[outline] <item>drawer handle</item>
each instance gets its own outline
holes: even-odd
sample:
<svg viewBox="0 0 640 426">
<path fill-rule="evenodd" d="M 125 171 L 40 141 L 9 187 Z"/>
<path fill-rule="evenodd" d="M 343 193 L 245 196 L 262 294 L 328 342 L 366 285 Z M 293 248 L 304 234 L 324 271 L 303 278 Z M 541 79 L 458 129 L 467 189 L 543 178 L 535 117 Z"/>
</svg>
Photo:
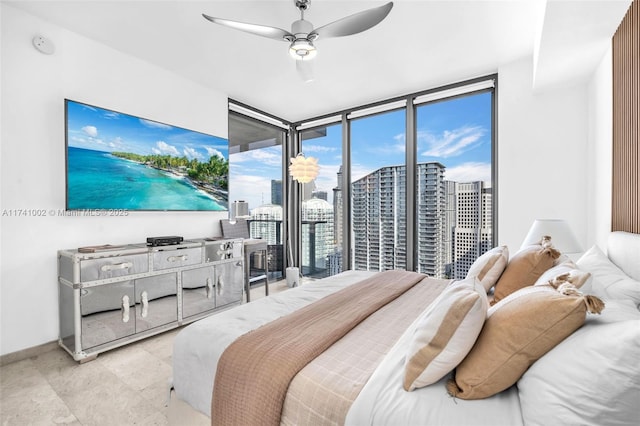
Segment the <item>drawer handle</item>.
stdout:
<svg viewBox="0 0 640 426">
<path fill-rule="evenodd" d="M 225 285 L 222 277 L 221 275 L 218 279 L 217 292 L 218 295 L 223 295 Z"/>
<path fill-rule="evenodd" d="M 210 299 L 212 298 L 214 293 L 213 290 L 213 284 L 211 279 L 210 277 L 206 279 L 206 296 L 209 300 Z"/>
<path fill-rule="evenodd" d="M 142 305 L 141 318 L 146 318 L 148 313 L 148 294 L 146 290 L 141 293 L 141 301 Z"/>
<path fill-rule="evenodd" d="M 100 269 L 104 272 L 115 270 L 124 269 L 128 269 L 132 267 L 133 266 L 132 262 L 122 262 L 124 263 L 116 264 L 110 264 L 102 265 Z"/>
<path fill-rule="evenodd" d="M 129 320 L 129 311 L 130 307 L 129 303 L 129 296 L 125 294 L 122 298 L 122 322 L 127 323 Z"/>
<path fill-rule="evenodd" d="M 188 258 L 188 256 L 186 255 L 180 255 L 178 256 L 171 256 L 166 259 L 170 262 L 182 261 L 186 261 Z"/>
</svg>

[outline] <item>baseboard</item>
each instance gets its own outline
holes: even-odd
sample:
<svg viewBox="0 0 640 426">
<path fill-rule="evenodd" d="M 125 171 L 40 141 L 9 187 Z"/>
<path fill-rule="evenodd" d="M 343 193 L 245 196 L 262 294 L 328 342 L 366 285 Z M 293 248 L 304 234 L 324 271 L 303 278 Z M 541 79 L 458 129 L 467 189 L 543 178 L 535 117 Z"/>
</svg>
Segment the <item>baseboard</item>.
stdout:
<svg viewBox="0 0 640 426">
<path fill-rule="evenodd" d="M 55 349 L 59 346 L 57 341 L 53 341 L 51 342 L 32 347 L 18 351 L 0 356 L 0 366 L 2 366 L 33 357 L 47 352 Z"/>
</svg>

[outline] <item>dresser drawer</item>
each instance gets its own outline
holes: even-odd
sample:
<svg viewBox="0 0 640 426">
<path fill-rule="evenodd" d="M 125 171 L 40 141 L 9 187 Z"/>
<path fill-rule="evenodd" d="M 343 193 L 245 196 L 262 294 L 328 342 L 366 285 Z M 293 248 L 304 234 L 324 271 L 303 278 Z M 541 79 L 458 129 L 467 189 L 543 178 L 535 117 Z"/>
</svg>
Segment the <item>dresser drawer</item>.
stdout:
<svg viewBox="0 0 640 426">
<path fill-rule="evenodd" d="M 199 264 L 202 260 L 202 247 L 196 247 L 194 248 L 188 248 L 158 251 L 153 253 L 153 266 L 154 270 L 160 270 Z"/>
<path fill-rule="evenodd" d="M 223 240 L 212 242 L 207 242 L 204 247 L 205 253 L 205 262 L 214 262 L 231 259 L 242 259 L 243 239 L 236 239 L 234 240 Z"/>
<path fill-rule="evenodd" d="M 104 258 L 86 259 L 80 261 L 80 281 L 85 282 L 113 278 L 148 272 L 149 268 L 148 254 L 137 254 L 131 255 L 116 256 Z"/>
</svg>

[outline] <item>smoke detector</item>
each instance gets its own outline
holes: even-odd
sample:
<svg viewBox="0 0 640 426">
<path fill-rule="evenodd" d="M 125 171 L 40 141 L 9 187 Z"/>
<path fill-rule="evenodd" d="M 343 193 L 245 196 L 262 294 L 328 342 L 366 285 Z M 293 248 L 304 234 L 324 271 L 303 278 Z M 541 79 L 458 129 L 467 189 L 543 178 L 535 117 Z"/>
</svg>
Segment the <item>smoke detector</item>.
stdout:
<svg viewBox="0 0 640 426">
<path fill-rule="evenodd" d="M 51 41 L 42 36 L 39 35 L 34 37 L 32 41 L 35 48 L 39 51 L 44 54 L 50 55 L 55 52 L 55 47 Z"/>
</svg>

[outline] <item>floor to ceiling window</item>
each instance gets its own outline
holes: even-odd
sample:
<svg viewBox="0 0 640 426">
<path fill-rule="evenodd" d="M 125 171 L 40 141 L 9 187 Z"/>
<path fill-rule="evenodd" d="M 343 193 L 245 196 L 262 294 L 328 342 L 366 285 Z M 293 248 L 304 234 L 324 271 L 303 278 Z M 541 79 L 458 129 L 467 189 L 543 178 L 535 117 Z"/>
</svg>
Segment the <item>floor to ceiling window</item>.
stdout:
<svg viewBox="0 0 640 426">
<path fill-rule="evenodd" d="M 492 91 L 485 91 L 429 101 L 416 107 L 417 179 L 417 253 L 416 270 L 434 276 L 460 279 L 465 277 L 473 261 L 492 246 Z"/>
<path fill-rule="evenodd" d="M 302 153 L 308 157 L 317 158 L 320 169 L 318 177 L 310 183 L 303 184 L 301 208 L 302 271 L 304 275 L 318 278 L 333 275 L 342 271 L 342 196 L 341 191 L 342 169 L 342 127 L 340 123 L 305 130 L 300 133 Z"/>
<path fill-rule="evenodd" d="M 289 263 L 298 264 L 303 275 L 317 277 L 333 275 L 347 269 L 379 271 L 394 269 L 411 269 L 439 278 L 463 278 L 474 260 L 495 244 L 496 205 L 495 168 L 496 135 L 495 130 L 497 76 L 492 75 L 299 122 L 281 126 L 261 123 L 230 111 L 230 198 L 232 211 L 238 201 L 250 210 L 252 237 L 267 238 L 278 254 L 275 269 L 281 271 Z M 293 217 L 287 230 L 282 229 L 283 213 L 282 207 L 283 188 L 288 188 L 290 178 L 282 168 L 287 156 L 297 152 L 319 159 L 320 174 L 314 181 L 290 187 L 300 192 L 288 212 Z M 283 259 L 282 239 L 286 230 L 298 244 L 293 244 L 295 254 Z M 233 134 L 235 126 L 242 136 L 236 144 Z"/>
<path fill-rule="evenodd" d="M 283 193 L 283 148 L 287 134 L 285 129 L 233 111 L 229 111 L 229 186 L 230 218 L 248 218 L 251 238 L 267 239 L 268 249 L 267 259 L 256 259 L 257 263 L 267 261 L 270 278 L 276 279 L 282 278 L 285 265 L 284 260 Z"/>
<path fill-rule="evenodd" d="M 405 130 L 405 109 L 401 109 L 352 119 L 350 132 L 351 152 L 351 185 L 352 263 L 353 269 L 381 271 L 385 270 L 406 268 L 406 203 Z"/>
</svg>

